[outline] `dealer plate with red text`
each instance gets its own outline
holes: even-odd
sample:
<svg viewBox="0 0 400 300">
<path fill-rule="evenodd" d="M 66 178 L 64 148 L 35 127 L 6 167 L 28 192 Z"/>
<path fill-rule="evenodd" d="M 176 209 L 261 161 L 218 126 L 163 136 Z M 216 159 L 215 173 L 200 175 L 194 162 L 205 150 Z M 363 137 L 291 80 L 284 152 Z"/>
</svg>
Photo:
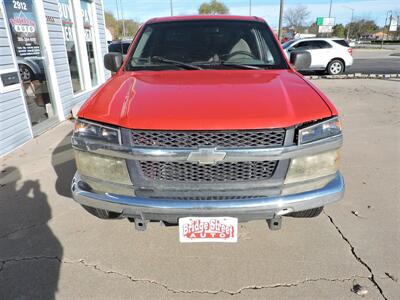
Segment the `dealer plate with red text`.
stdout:
<svg viewBox="0 0 400 300">
<path fill-rule="evenodd" d="M 179 219 L 179 239 L 181 243 L 210 242 L 222 242 L 233 243 L 237 242 L 238 238 L 238 219 L 230 217 L 187 217 Z"/>
</svg>

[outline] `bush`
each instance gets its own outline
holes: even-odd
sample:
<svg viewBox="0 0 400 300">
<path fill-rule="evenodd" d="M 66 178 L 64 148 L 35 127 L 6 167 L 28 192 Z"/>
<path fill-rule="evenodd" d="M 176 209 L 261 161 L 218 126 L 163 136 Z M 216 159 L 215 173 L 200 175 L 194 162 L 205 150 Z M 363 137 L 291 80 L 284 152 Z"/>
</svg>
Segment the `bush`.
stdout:
<svg viewBox="0 0 400 300">
<path fill-rule="evenodd" d="M 385 39 L 384 44 L 389 44 L 387 45 L 394 44 L 400 44 L 400 40 L 386 40 Z M 383 42 L 380 40 L 375 40 L 370 42 L 372 43 L 370 44 L 380 44 Z"/>
</svg>

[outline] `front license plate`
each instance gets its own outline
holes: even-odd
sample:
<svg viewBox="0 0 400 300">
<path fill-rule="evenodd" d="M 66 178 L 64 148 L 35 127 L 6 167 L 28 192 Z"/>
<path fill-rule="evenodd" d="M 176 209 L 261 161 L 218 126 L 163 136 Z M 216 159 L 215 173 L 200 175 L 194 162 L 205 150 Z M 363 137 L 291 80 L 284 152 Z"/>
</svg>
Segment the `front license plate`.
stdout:
<svg viewBox="0 0 400 300">
<path fill-rule="evenodd" d="M 237 242 L 238 238 L 238 219 L 230 217 L 187 217 L 179 219 L 179 239 L 181 243 L 210 242 L 220 242 L 233 243 Z"/>
</svg>

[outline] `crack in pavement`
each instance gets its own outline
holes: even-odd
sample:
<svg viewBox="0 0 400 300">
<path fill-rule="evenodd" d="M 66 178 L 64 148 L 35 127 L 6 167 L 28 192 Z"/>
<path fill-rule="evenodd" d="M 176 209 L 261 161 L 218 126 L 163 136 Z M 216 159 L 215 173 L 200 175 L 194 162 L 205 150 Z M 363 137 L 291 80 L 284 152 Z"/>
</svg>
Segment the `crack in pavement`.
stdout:
<svg viewBox="0 0 400 300">
<path fill-rule="evenodd" d="M 68 213 L 77 209 L 77 207 L 73 207 L 66 210 L 62 213 L 58 215 L 54 216 L 45 222 L 28 225 L 22 226 L 18 228 L 17 227 L 14 231 L 8 232 L 2 235 L 0 235 L 0 240 L 6 238 L 11 235 L 16 233 L 20 231 L 29 230 L 37 227 L 46 226 L 51 222 L 60 217 L 63 216 Z"/>
<path fill-rule="evenodd" d="M 339 234 L 343 240 L 347 243 L 350 248 L 351 252 L 355 259 L 369 271 L 370 275 L 368 278 L 375 286 L 378 290 L 382 297 L 386 300 L 388 300 L 388 298 L 384 295 L 383 290 L 380 286 L 375 279 L 375 275 L 371 268 L 356 252 L 354 247 L 351 243 L 349 239 L 347 238 L 336 224 L 331 216 L 327 214 L 325 210 L 322 212 L 325 214 L 336 229 Z"/>
<path fill-rule="evenodd" d="M 397 283 L 398 281 L 398 279 L 393 275 L 387 272 L 385 272 L 385 275 L 393 281 Z"/>
<path fill-rule="evenodd" d="M 90 268 L 108 275 L 112 274 L 129 280 L 135 283 L 146 283 L 161 287 L 168 292 L 176 294 L 210 294 L 208 295 L 226 294 L 232 296 L 238 295 L 247 290 L 260 290 L 264 289 L 287 288 L 296 287 L 300 285 L 315 282 L 325 281 L 330 282 L 344 282 L 351 281 L 355 279 L 370 279 L 370 277 L 355 275 L 348 278 L 312 278 L 290 283 L 283 283 L 271 285 L 262 285 L 246 286 L 234 291 L 225 290 L 223 289 L 214 291 L 204 290 L 188 290 L 172 289 L 166 284 L 161 283 L 155 280 L 135 278 L 131 275 L 112 270 L 106 270 L 99 266 L 99 265 L 87 263 L 85 260 L 81 259 L 77 261 L 71 260 L 64 260 L 58 257 L 46 256 L 39 256 L 35 257 L 15 258 L 2 261 L 0 267 L 0 273 L 5 269 L 5 265 L 9 263 L 36 260 L 57 260 L 59 263 L 81 265 Z"/>
<path fill-rule="evenodd" d="M 27 226 L 23 226 L 16 229 L 14 231 L 8 232 L 2 235 L 0 235 L 0 239 L 2 239 L 7 238 L 7 237 L 20 231 L 29 230 L 33 228 L 39 227 L 43 226 L 47 224 L 47 222 L 43 222 L 45 223 L 32 224 Z"/>
</svg>

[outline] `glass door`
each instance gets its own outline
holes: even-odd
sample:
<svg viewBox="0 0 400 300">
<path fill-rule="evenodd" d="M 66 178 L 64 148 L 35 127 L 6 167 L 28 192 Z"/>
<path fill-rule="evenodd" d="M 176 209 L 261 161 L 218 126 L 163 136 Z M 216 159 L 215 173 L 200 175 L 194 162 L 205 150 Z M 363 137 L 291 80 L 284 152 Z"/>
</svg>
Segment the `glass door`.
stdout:
<svg viewBox="0 0 400 300">
<path fill-rule="evenodd" d="M 80 56 L 78 52 L 79 47 L 78 46 L 76 30 L 76 26 L 74 18 L 73 7 L 71 0 L 59 0 L 59 9 L 62 22 L 64 37 L 68 59 L 69 66 L 71 78 L 73 89 L 74 94 L 78 93 L 83 91 L 84 89 L 82 78 L 83 78 L 82 69 L 80 61 Z"/>
<path fill-rule="evenodd" d="M 88 0 L 80 0 L 81 6 L 83 20 L 83 23 L 85 34 L 86 47 L 89 65 L 91 82 L 93 87 L 98 85 L 99 81 L 98 79 L 98 75 L 96 63 L 94 44 L 94 34 L 93 19 L 92 2 Z"/>
<path fill-rule="evenodd" d="M 27 106 L 34 132 L 35 134 L 35 128 L 44 128 L 50 121 L 51 125 L 57 119 L 52 94 L 50 90 L 48 71 L 48 65 L 41 40 L 40 26 L 35 9 L 33 0 L 4 0 L 5 11 L 7 18 L 7 22 L 10 29 L 13 44 L 20 73 Z"/>
</svg>

